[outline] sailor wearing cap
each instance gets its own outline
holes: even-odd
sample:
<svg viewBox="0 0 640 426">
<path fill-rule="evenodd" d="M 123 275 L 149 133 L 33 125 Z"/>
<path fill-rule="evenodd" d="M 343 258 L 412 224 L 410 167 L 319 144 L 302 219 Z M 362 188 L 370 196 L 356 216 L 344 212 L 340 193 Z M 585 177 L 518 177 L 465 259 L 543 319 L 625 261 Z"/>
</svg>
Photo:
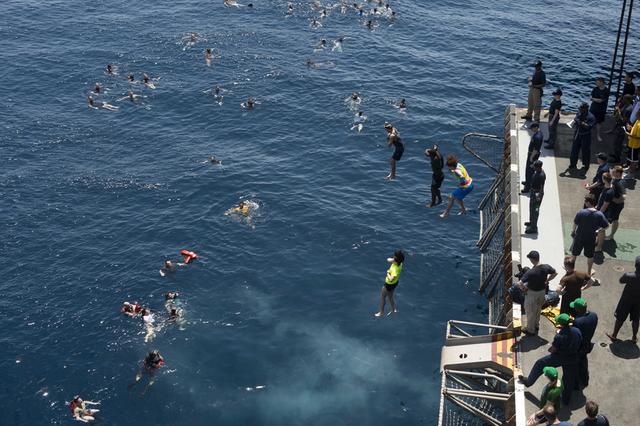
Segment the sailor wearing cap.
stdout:
<svg viewBox="0 0 640 426">
<path fill-rule="evenodd" d="M 545 143 L 546 143 L 545 148 L 548 149 L 553 149 L 555 145 L 557 136 L 557 128 L 559 121 L 562 108 L 562 103 L 561 98 L 563 94 L 562 90 L 556 89 L 552 94 L 554 98 L 550 105 L 548 115 L 548 122 L 549 136 Z"/>
<path fill-rule="evenodd" d="M 598 322 L 598 317 L 596 313 L 588 310 L 586 300 L 582 298 L 578 298 L 570 303 L 570 307 L 575 311 L 574 327 L 580 330 L 582 335 L 582 339 L 579 353 L 578 376 L 578 381 L 581 388 L 587 387 L 589 383 L 588 361 L 587 356 L 592 350 L 594 345 L 591 341 L 595 333 Z"/>
<path fill-rule="evenodd" d="M 581 152 L 582 166 L 583 171 L 585 174 L 589 167 L 591 152 L 591 130 L 596 123 L 596 120 L 594 116 L 589 110 L 589 105 L 584 101 L 580 106 L 578 111 L 572 123 L 572 127 L 574 128 L 574 135 L 570 158 L 569 170 L 577 168 L 578 156 Z"/>
<path fill-rule="evenodd" d="M 562 395 L 562 402 L 567 406 L 570 402 L 572 392 L 576 386 L 578 366 L 578 353 L 582 343 L 582 335 L 580 330 L 570 325 L 570 317 L 566 312 L 555 317 L 555 322 L 559 330 L 555 336 L 552 344 L 549 350 L 549 354 L 538 359 L 533 366 L 528 376 L 519 375 L 519 380 L 527 387 L 532 386 L 543 373 L 545 367 L 557 367 L 562 366 L 564 377 L 563 376 L 564 387 Z"/>
<path fill-rule="evenodd" d="M 542 160 L 536 160 L 533 164 L 534 175 L 531 179 L 531 188 L 529 204 L 529 222 L 524 223 L 526 227 L 525 234 L 537 234 L 538 232 L 537 224 L 538 220 L 540 207 L 544 194 L 544 187 L 546 179 L 546 176 L 542 168 L 543 164 Z"/>
<path fill-rule="evenodd" d="M 546 83 L 546 75 L 542 68 L 542 62 L 538 60 L 534 65 L 535 69 L 533 75 L 528 78 L 529 91 L 528 98 L 528 109 L 526 115 L 522 116 L 523 119 L 530 120 L 532 119 L 532 112 L 533 114 L 533 121 L 540 121 L 540 113 L 543 91 L 543 89 Z"/>
</svg>

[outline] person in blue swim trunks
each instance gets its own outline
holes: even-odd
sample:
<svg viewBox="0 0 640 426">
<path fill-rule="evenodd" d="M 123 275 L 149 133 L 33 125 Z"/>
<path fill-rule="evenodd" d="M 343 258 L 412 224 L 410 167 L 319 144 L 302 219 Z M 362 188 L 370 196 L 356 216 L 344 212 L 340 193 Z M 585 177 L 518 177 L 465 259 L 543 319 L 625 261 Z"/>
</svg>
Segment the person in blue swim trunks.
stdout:
<svg viewBox="0 0 640 426">
<path fill-rule="evenodd" d="M 464 205 L 463 199 L 473 190 L 474 186 L 473 180 L 469 175 L 465 168 L 454 155 L 448 155 L 446 164 L 449 171 L 453 173 L 456 179 L 458 179 L 458 186 L 449 197 L 448 204 L 444 212 L 439 217 L 445 218 L 448 216 L 449 212 L 453 206 L 454 200 L 458 202 L 461 209 L 459 214 L 466 214 L 466 209 Z"/>
</svg>

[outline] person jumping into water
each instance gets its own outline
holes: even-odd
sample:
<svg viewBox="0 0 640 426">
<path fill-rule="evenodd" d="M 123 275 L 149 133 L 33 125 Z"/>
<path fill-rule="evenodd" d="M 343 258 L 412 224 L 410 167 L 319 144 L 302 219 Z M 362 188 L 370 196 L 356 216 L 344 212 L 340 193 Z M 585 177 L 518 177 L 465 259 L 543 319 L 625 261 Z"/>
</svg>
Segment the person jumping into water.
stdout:
<svg viewBox="0 0 640 426">
<path fill-rule="evenodd" d="M 442 170 L 444 166 L 444 160 L 436 144 L 432 148 L 425 150 L 425 156 L 430 159 L 432 172 L 431 193 L 431 203 L 427 206 L 430 208 L 442 203 L 442 199 L 440 189 L 442 183 L 444 179 L 444 174 Z"/>
<path fill-rule="evenodd" d="M 459 180 L 459 185 L 449 197 L 447 208 L 444 211 L 440 216 L 442 218 L 446 218 L 454 203 L 454 200 L 457 200 L 461 209 L 459 215 L 466 214 L 467 211 L 464 205 L 463 199 L 473 190 L 474 186 L 472 178 L 470 177 L 465 168 L 454 155 L 448 155 L 446 163 L 447 167 L 455 176 Z"/>
<path fill-rule="evenodd" d="M 382 288 L 381 293 L 380 309 L 375 315 L 375 317 L 380 317 L 384 315 L 385 305 L 386 300 L 388 297 L 391 307 L 390 313 L 395 313 L 397 312 L 394 294 L 398 284 L 400 275 L 403 269 L 404 253 L 400 250 L 396 250 L 393 258 L 388 258 L 387 261 L 391 263 L 386 275 L 385 282 Z"/>
<path fill-rule="evenodd" d="M 404 145 L 396 128 L 389 123 L 385 123 L 384 127 L 388 134 L 387 136 L 388 146 L 394 146 L 394 151 L 390 160 L 391 169 L 389 175 L 386 176 L 385 179 L 390 180 L 395 180 L 396 174 L 396 165 L 397 161 L 400 161 L 404 151 Z"/>
</svg>

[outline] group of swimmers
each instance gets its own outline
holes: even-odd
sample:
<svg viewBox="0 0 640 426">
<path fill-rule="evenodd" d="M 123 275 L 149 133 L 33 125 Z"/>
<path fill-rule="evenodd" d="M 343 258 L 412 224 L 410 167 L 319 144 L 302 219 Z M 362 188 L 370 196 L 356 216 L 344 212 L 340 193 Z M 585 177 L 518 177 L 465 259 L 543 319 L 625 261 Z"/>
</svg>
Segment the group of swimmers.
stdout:
<svg viewBox="0 0 640 426">
<path fill-rule="evenodd" d="M 466 213 L 463 198 L 473 190 L 473 181 L 462 164 L 453 155 L 449 155 L 445 161 L 437 146 L 426 150 L 425 154 L 431 161 L 433 176 L 431 188 L 432 198 L 429 208 L 442 203 L 442 198 L 439 189 L 444 177 L 442 170 L 446 166 L 458 181 L 458 186 L 450 196 L 448 204 L 441 217 L 446 218 L 456 200 L 460 206 L 460 214 Z M 391 308 L 388 314 L 395 314 L 397 310 L 395 295 L 405 258 L 403 251 L 399 250 L 386 260 L 390 263 L 381 292 L 379 308 L 374 317 L 384 317 L 387 300 Z M 129 384 L 129 390 L 146 376 L 150 378 L 142 391 L 143 395 L 155 381 L 155 373 L 164 365 L 165 361 L 158 349 L 147 352 L 133 383 Z M 159 329 L 152 311 L 139 303 L 125 301 L 121 309 L 122 313 L 131 317 L 141 317 L 146 329 L 145 342 L 150 342 Z M 397 162 L 401 160 L 404 152 L 404 144 L 396 127 L 390 123 L 385 123 L 384 128 L 387 134 L 388 145 L 394 148 L 390 161 L 390 171 L 386 179 L 395 180 Z M 101 410 L 89 407 L 101 402 L 84 401 L 77 395 L 69 404 L 72 414 L 76 420 L 87 422 L 95 420 L 94 415 Z M 165 300 L 164 307 L 167 314 L 167 321 L 179 322 L 184 319 L 184 310 L 178 302 L 180 295 L 177 291 L 171 291 L 164 294 Z M 196 253 L 182 250 L 183 261 L 166 260 L 159 272 L 163 278 L 197 259 Z M 258 203 L 250 200 L 243 200 L 226 211 L 224 215 L 237 215 L 246 219 L 250 224 L 252 215 L 259 207 Z M 367 118 L 360 108 L 362 97 L 357 91 L 346 99 L 356 113 L 352 130 L 361 131 Z M 378 6 L 371 9 L 366 16 L 387 16 L 392 19 L 395 15 L 388 3 L 378 0 Z M 114 111 L 119 108 L 105 102 L 98 102 L 89 94 L 88 101 L 90 108 L 100 108 Z M 250 96 L 240 107 L 252 110 L 259 102 Z M 345 37 L 339 37 L 333 41 L 332 51 L 341 51 Z M 155 84 L 145 72 L 141 81 L 146 88 L 155 89 Z M 216 85 L 211 91 L 222 106 L 223 89 Z M 126 97 L 118 99 L 134 102 L 143 97 L 129 90 Z M 205 61 L 209 67 L 214 56 L 211 48 L 205 48 Z M 404 97 L 394 105 L 404 113 L 408 105 Z M 117 68 L 109 63 L 106 68 L 106 75 L 117 76 Z M 361 17 L 365 15 L 364 7 L 354 2 L 352 6 Z M 191 46 L 199 40 L 197 34 L 191 33 L 186 44 Z M 316 47 L 318 51 L 327 49 L 327 40 L 322 38 Z M 97 82 L 92 94 L 96 97 L 105 91 Z M 224 5 L 238 7 L 243 6 L 233 0 L 224 0 Z M 343 0 L 340 6 L 343 14 L 351 7 Z M 129 74 L 126 79 L 130 85 L 137 83 L 133 74 Z M 218 158 L 211 156 L 207 161 L 213 164 L 222 164 Z M 288 4 L 287 15 L 293 14 L 293 4 Z M 374 25 L 373 18 L 367 20 L 367 25 L 371 30 Z M 327 17 L 327 10 L 323 9 L 319 19 Z M 313 62 L 308 60 L 307 65 L 314 66 Z"/>
<path fill-rule="evenodd" d="M 322 21 L 328 17 L 330 11 L 338 8 L 341 14 L 345 14 L 351 9 L 355 11 L 358 16 L 363 19 L 363 25 L 371 30 L 378 26 L 377 18 L 386 18 L 392 21 L 396 18 L 396 13 L 391 7 L 389 3 L 382 0 L 367 0 L 368 3 L 373 3 L 375 4 L 366 11 L 365 5 L 356 2 L 350 3 L 346 0 L 342 0 L 339 4 L 328 6 L 323 6 L 319 1 L 315 1 L 311 6 L 315 11 L 319 12 L 319 16 L 309 18 L 309 26 L 313 29 L 317 29 L 322 27 Z M 294 8 L 292 3 L 288 3 L 286 14 L 287 17 L 294 15 Z"/>
<path fill-rule="evenodd" d="M 100 96 L 106 93 L 107 91 L 100 83 L 96 83 L 93 89 L 87 98 L 88 107 L 94 109 L 103 109 L 111 111 L 118 111 L 119 107 L 104 101 L 95 100 Z M 127 74 L 126 80 L 129 85 L 129 89 L 125 96 L 117 99 L 118 102 L 127 100 L 133 103 L 139 102 L 139 101 L 146 96 L 134 93 L 132 85 L 138 84 L 134 74 Z M 156 88 L 154 81 L 147 73 L 143 73 L 142 80 L 140 81 L 144 87 L 152 90 Z M 113 77 L 118 75 L 117 67 L 112 64 L 108 64 L 105 69 L 105 74 L 108 76 Z M 154 79 L 158 80 L 159 78 Z"/>
</svg>

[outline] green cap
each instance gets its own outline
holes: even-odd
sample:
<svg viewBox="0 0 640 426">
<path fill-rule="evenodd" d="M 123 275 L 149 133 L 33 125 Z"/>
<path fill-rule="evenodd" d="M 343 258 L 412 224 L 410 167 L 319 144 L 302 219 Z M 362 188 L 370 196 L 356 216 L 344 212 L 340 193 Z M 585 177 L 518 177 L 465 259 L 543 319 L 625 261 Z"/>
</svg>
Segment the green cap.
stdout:
<svg viewBox="0 0 640 426">
<path fill-rule="evenodd" d="M 556 368 L 554 367 L 547 366 L 543 368 L 543 374 L 548 378 L 553 380 L 557 380 L 558 376 L 558 372 Z"/>
<path fill-rule="evenodd" d="M 586 309 L 587 305 L 587 302 L 582 298 L 578 298 L 569 304 L 572 309 L 579 308 Z"/>
<path fill-rule="evenodd" d="M 570 321 L 570 317 L 568 314 L 564 313 L 555 317 L 555 320 L 556 324 L 563 326 L 564 326 L 568 325 Z"/>
</svg>

